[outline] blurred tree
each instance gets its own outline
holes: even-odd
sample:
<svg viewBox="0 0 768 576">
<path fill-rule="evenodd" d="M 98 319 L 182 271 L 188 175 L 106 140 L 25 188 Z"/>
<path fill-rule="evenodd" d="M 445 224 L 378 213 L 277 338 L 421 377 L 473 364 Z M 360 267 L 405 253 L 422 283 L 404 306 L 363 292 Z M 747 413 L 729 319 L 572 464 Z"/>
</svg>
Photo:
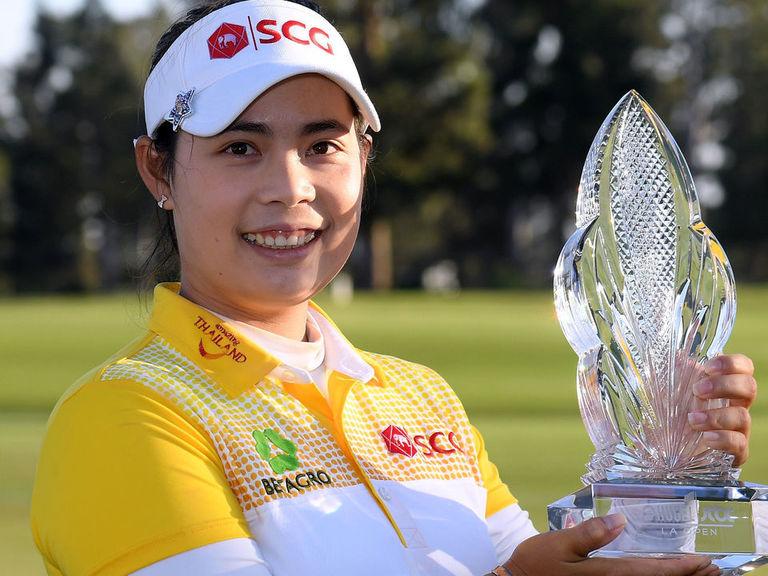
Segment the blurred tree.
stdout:
<svg viewBox="0 0 768 576">
<path fill-rule="evenodd" d="M 546 282 L 565 235 L 564 226 L 571 225 L 579 174 L 590 142 L 608 111 L 627 90 L 634 87 L 644 95 L 669 127 L 689 161 L 706 221 L 725 245 L 737 270 L 747 278 L 765 278 L 768 273 L 768 248 L 760 220 L 768 205 L 767 197 L 753 192 L 766 186 L 765 152 L 768 120 L 762 100 L 768 69 L 768 11 L 759 0 L 667 0 L 657 3 L 636 3 L 619 0 L 508 3 L 503 0 L 486 0 L 478 13 L 492 40 L 488 62 L 494 77 L 492 124 L 497 145 L 490 160 L 491 178 L 485 204 L 477 213 L 486 216 L 486 228 L 498 232 L 492 243 L 505 249 L 496 253 L 512 281 Z"/>
<path fill-rule="evenodd" d="M 0 294 L 10 291 L 12 283 L 12 275 L 9 269 L 9 261 L 11 250 L 11 235 L 14 218 L 13 207 L 9 184 L 11 173 L 10 164 L 7 155 L 0 151 Z"/>
<path fill-rule="evenodd" d="M 491 144 L 487 120 L 489 75 L 482 61 L 484 47 L 480 36 L 469 20 L 467 2 L 448 0 L 327 0 L 323 5 L 346 39 L 360 69 L 361 75 L 382 119 L 383 131 L 373 137 L 377 153 L 369 188 L 370 199 L 361 248 L 351 262 L 359 266 L 371 249 L 365 238 L 391 238 L 394 282 L 399 286 L 416 286 L 426 265 L 448 257 L 461 259 L 472 244 L 474 198 L 482 157 Z"/>
<path fill-rule="evenodd" d="M 633 88 L 645 94 L 648 83 L 631 65 L 633 53 L 650 27 L 648 10 L 644 4 L 619 0 L 546 0 L 534 2 L 509 2 L 505 0 L 487 0 L 475 15 L 487 31 L 491 44 L 487 62 L 493 73 L 493 106 L 491 116 L 495 145 L 485 167 L 484 189 L 475 199 L 476 229 L 488 231 L 478 238 L 475 269 L 491 274 L 491 281 L 495 284 L 548 282 L 565 234 L 562 226 L 572 221 L 581 169 L 591 142 L 604 119 L 622 95 Z"/>
<path fill-rule="evenodd" d="M 374 136 L 377 158 L 373 164 L 363 231 L 350 265 L 360 285 L 370 281 L 372 252 L 391 264 L 378 267 L 377 285 L 416 286 L 425 267 L 449 258 L 458 263 L 463 286 L 496 286 L 545 283 L 572 222 L 581 167 L 596 130 L 618 99 L 630 88 L 638 89 L 666 121 L 690 162 L 708 222 L 724 243 L 732 260 L 754 277 L 768 276 L 768 248 L 761 221 L 768 195 L 753 193 L 766 182 L 765 153 L 768 117 L 761 99 L 768 76 L 768 12 L 760 0 L 666 0 L 655 4 L 620 0 L 522 0 L 322 0 L 327 13 L 345 35 L 381 117 L 385 130 Z M 139 104 L 150 51 L 169 19 L 161 8 L 137 22 L 115 23 L 96 0 L 88 0 L 77 13 L 60 19 L 41 13 L 36 24 L 36 47 L 13 73 L 14 110 L 4 118 L 0 135 L 0 257 L 17 290 L 79 289 L 115 285 L 140 259 L 154 231 L 153 205 L 136 178 L 129 140 L 143 131 Z"/>
<path fill-rule="evenodd" d="M 16 110 L 3 123 L 3 148 L 13 167 L 10 180 L 14 218 L 11 239 L 10 267 L 16 290 L 92 289 L 115 284 L 122 277 L 124 268 L 121 245 L 125 223 L 136 222 L 143 210 L 134 197 L 136 186 L 131 149 L 131 137 L 139 133 L 136 110 L 137 86 L 122 58 L 115 41 L 119 27 L 106 13 L 98 0 L 87 0 L 83 8 L 69 16 L 58 19 L 41 12 L 35 25 L 35 47 L 15 72 L 13 87 Z"/>
<path fill-rule="evenodd" d="M 723 139 L 726 155 L 722 176 L 725 198 L 712 227 L 724 242 L 726 250 L 734 266 L 737 280 L 741 277 L 764 280 L 768 278 L 768 237 L 765 219 L 768 214 L 768 173 L 768 108 L 764 97 L 768 92 L 768 6 L 761 0 L 752 0 L 742 3 L 744 26 L 731 35 L 731 69 L 739 96 L 729 105 L 730 123 Z"/>
<path fill-rule="evenodd" d="M 654 16 L 657 32 L 655 38 L 648 36 L 633 58 L 638 69 L 655 79 L 654 98 L 690 165 L 705 221 L 724 244 L 738 279 L 766 278 L 768 274 L 768 247 L 761 220 L 768 207 L 768 196 L 754 192 L 766 188 L 767 176 L 764 159 L 768 133 L 768 120 L 763 99 L 768 73 L 767 41 L 768 15 L 764 2 L 753 0 L 668 0 L 657 5 Z"/>
<path fill-rule="evenodd" d="M 135 105 L 146 68 L 126 46 L 152 46 L 147 36 L 157 37 L 167 21 L 161 11 L 137 25 L 118 25 L 107 17 L 98 0 L 89 0 L 80 12 L 60 20 L 41 13 L 37 23 L 38 50 L 17 70 L 14 89 L 19 111 L 6 125 L 6 144 L 14 165 L 12 188 L 18 217 L 14 224 L 12 267 L 18 289 L 49 289 L 95 287 L 116 279 L 123 262 L 116 256 L 122 243 L 136 242 L 136 231 L 130 224 L 145 214 L 145 203 L 135 201 L 136 188 L 132 160 L 124 145 L 138 132 Z M 377 221 L 378 238 L 391 238 L 394 282 L 416 286 L 423 266 L 451 254 L 459 254 L 471 243 L 466 239 L 472 228 L 472 190 L 476 189 L 477 167 L 491 139 L 487 124 L 488 76 L 482 64 L 482 47 L 467 20 L 463 2 L 412 0 L 360 1 L 330 0 L 322 4 L 345 34 L 387 129 L 376 140 L 377 156 L 369 189 L 369 211 L 360 247 L 351 262 L 359 280 L 370 278 L 370 224 Z"/>
</svg>

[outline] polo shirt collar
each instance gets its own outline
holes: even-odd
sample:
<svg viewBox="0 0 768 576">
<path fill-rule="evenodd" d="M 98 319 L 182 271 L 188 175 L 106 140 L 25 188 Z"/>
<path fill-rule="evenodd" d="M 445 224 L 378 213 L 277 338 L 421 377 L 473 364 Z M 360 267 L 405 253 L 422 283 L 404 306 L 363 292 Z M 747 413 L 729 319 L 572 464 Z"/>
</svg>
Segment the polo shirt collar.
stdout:
<svg viewBox="0 0 768 576">
<path fill-rule="evenodd" d="M 155 287 L 153 311 L 149 321 L 149 329 L 166 340 L 210 376 L 232 397 L 238 396 L 260 381 L 281 362 L 246 339 L 233 327 L 214 314 L 179 295 L 180 284 L 176 283 L 163 283 Z"/>
<path fill-rule="evenodd" d="M 281 361 L 247 339 L 237 329 L 214 314 L 179 295 L 180 283 L 165 283 L 155 286 L 153 311 L 149 321 L 149 330 L 159 335 L 211 377 L 232 397 L 236 397 L 256 385 L 280 365 Z M 336 367 L 351 376 L 365 380 L 369 378 L 375 383 L 382 384 L 381 369 L 373 359 L 355 349 L 320 308 L 310 301 L 311 308 L 319 313 L 314 319 L 329 323 L 335 340 L 333 348 L 345 351 L 342 356 L 349 365 Z M 354 361 L 351 355 L 355 356 L 360 362 Z M 368 370 L 360 364 L 368 364 Z"/>
<path fill-rule="evenodd" d="M 384 386 L 386 381 L 383 376 L 384 372 L 381 366 L 371 355 L 356 348 L 348 341 L 341 331 L 325 312 L 318 306 L 310 300 L 310 307 L 316 313 L 315 320 L 320 324 L 325 322 L 331 329 L 324 333 L 326 340 L 327 350 L 331 347 L 334 351 L 333 365 L 331 367 L 361 380 Z M 357 361 L 351 361 L 351 354 L 355 354 L 356 358 L 369 366 L 373 369 L 372 375 L 366 368 L 361 368 Z M 331 339 L 335 340 L 332 345 L 327 342 Z"/>
<path fill-rule="evenodd" d="M 341 333 L 337 327 L 330 321 L 314 303 L 310 303 L 309 313 L 316 323 L 323 336 L 325 347 L 325 358 L 324 362 L 327 369 L 338 372 L 355 380 L 366 382 L 374 378 L 374 369 L 360 355 L 357 351 Z"/>
</svg>

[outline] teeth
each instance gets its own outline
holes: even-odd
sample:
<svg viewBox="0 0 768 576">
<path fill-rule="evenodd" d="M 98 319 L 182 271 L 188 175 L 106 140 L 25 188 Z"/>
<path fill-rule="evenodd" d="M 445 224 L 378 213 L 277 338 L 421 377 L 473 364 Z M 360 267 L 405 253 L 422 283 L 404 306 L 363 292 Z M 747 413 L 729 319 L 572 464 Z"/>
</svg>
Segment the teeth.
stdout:
<svg viewBox="0 0 768 576">
<path fill-rule="evenodd" d="M 243 237 L 249 243 L 264 247 L 276 249 L 287 249 L 299 247 L 305 245 L 315 238 L 316 234 L 314 231 L 304 235 L 299 235 L 295 233 L 286 238 L 281 232 L 276 236 L 248 233 L 244 234 Z"/>
</svg>

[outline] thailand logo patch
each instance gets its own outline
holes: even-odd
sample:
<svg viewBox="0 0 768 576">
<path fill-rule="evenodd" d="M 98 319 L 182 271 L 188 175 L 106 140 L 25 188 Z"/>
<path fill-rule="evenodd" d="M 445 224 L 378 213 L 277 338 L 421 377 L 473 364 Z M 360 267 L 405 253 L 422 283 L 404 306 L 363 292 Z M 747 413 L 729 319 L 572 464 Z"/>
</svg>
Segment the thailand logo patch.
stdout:
<svg viewBox="0 0 768 576">
<path fill-rule="evenodd" d="M 385 443 L 387 448 L 390 453 L 403 455 L 409 457 L 413 457 L 417 452 L 416 446 L 403 428 L 395 425 L 390 425 L 380 433 Z"/>
<path fill-rule="evenodd" d="M 236 24 L 224 23 L 210 36 L 207 42 L 209 51 L 210 59 L 229 59 L 246 47 L 249 43 L 245 27 Z"/>
</svg>

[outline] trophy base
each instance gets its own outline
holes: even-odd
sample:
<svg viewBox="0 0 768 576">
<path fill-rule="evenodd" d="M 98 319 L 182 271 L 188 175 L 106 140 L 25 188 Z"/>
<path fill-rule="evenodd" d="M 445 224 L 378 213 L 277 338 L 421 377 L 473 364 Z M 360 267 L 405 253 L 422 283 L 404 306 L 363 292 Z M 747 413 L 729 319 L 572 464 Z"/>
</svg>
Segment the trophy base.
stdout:
<svg viewBox="0 0 768 576">
<path fill-rule="evenodd" d="M 622 479 L 597 482 L 559 500 L 548 506 L 549 530 L 558 530 L 571 527 L 590 518 L 620 512 L 627 518 L 626 526 L 618 538 L 605 547 L 592 554 L 607 557 L 639 556 L 646 557 L 674 557 L 691 554 L 708 555 L 725 573 L 733 576 L 742 574 L 768 563 L 768 486 L 739 482 L 724 485 L 697 480 L 673 480 Z"/>
</svg>

